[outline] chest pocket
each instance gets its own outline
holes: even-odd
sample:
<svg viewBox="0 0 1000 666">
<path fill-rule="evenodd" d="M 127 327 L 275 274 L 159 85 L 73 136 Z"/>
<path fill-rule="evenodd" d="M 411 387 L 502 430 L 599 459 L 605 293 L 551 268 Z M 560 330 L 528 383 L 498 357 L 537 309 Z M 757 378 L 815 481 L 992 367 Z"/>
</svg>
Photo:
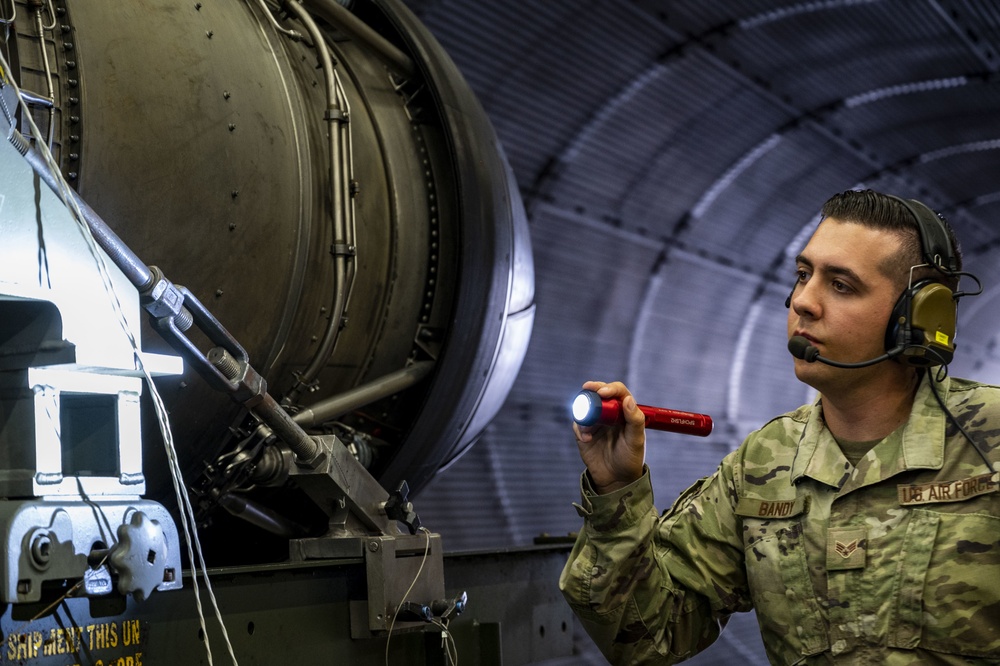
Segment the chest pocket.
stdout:
<svg viewBox="0 0 1000 666">
<path fill-rule="evenodd" d="M 828 635 L 808 571 L 801 519 L 807 508 L 804 499 L 769 501 L 740 498 L 735 513 L 741 517 L 747 577 L 751 595 L 769 657 L 775 663 L 794 664 L 829 648 Z"/>
<path fill-rule="evenodd" d="M 932 510 L 945 506 L 913 508 L 906 530 L 902 554 L 896 628 L 889 642 L 898 647 L 920 647 L 948 653 L 977 657 L 1000 657 L 1000 630 L 997 625 L 1000 614 L 1000 518 L 990 513 L 956 513 Z"/>
</svg>

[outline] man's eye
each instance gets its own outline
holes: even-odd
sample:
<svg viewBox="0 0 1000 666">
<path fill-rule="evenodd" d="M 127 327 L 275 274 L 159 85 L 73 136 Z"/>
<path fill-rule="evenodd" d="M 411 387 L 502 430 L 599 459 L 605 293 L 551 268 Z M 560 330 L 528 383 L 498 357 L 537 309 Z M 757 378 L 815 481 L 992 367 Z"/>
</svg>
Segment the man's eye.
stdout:
<svg viewBox="0 0 1000 666">
<path fill-rule="evenodd" d="M 844 293 L 852 291 L 850 286 L 838 280 L 834 280 L 832 284 L 834 289 L 839 292 L 843 292 Z"/>
</svg>

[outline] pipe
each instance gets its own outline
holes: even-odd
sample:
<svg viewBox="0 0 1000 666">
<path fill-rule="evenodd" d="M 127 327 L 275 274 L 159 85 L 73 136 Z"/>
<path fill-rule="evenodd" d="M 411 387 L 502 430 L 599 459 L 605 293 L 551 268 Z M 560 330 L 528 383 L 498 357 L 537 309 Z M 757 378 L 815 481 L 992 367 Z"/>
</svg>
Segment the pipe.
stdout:
<svg viewBox="0 0 1000 666">
<path fill-rule="evenodd" d="M 307 4 L 318 16 L 331 25 L 335 26 L 351 38 L 365 46 L 386 65 L 393 69 L 398 73 L 408 77 L 413 76 L 416 69 L 412 59 L 358 18 L 341 3 L 334 0 L 307 0 Z"/>
<path fill-rule="evenodd" d="M 314 381 L 332 354 L 336 344 L 354 276 L 354 253 L 353 204 L 350 191 L 351 161 L 349 133 L 343 130 L 350 121 L 350 113 L 346 98 L 341 94 L 332 58 L 322 33 L 307 11 L 293 1 L 285 5 L 303 25 L 313 41 L 319 57 L 326 87 L 327 107 L 325 119 L 328 123 L 328 141 L 331 202 L 333 217 L 334 292 L 329 323 L 315 355 L 284 398 L 285 405 L 294 403 L 303 390 Z"/>
<path fill-rule="evenodd" d="M 248 498 L 232 493 L 226 493 L 219 497 L 219 505 L 232 515 L 238 517 L 271 533 L 286 538 L 297 538 L 306 533 L 306 529 L 265 506 Z"/>
<path fill-rule="evenodd" d="M 426 377 L 435 365 L 434 361 L 421 361 L 371 382 L 358 386 L 350 390 L 323 400 L 294 414 L 292 420 L 304 428 L 314 426 L 330 420 L 380 399 L 390 396 L 414 385 Z"/>
</svg>

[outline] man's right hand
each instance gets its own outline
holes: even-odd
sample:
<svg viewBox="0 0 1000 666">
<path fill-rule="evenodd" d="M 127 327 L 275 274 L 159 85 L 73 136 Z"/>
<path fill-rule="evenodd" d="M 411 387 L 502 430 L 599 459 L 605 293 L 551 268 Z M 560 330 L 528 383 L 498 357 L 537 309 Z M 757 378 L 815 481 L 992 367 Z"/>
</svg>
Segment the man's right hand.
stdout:
<svg viewBox="0 0 1000 666">
<path fill-rule="evenodd" d="M 643 473 L 645 446 L 645 415 L 637 408 L 635 400 L 625 385 L 620 382 L 606 383 L 589 380 L 583 385 L 583 389 L 596 391 L 603 400 L 616 399 L 620 401 L 625 419 L 625 426 L 582 426 L 573 424 L 580 454 L 589 472 L 595 491 L 599 494 L 609 493 L 628 485 L 639 479 Z"/>
</svg>

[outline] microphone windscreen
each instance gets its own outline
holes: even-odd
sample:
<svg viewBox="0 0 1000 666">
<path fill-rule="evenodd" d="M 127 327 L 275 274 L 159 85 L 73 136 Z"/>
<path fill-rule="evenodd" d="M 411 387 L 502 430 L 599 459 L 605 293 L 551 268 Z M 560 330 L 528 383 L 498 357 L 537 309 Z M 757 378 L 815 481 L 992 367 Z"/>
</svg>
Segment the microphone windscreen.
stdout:
<svg viewBox="0 0 1000 666">
<path fill-rule="evenodd" d="M 818 353 L 817 347 L 812 346 L 807 339 L 801 336 L 794 336 L 789 339 L 788 345 L 788 349 L 791 354 L 797 358 L 810 362 L 814 361 Z"/>
</svg>

